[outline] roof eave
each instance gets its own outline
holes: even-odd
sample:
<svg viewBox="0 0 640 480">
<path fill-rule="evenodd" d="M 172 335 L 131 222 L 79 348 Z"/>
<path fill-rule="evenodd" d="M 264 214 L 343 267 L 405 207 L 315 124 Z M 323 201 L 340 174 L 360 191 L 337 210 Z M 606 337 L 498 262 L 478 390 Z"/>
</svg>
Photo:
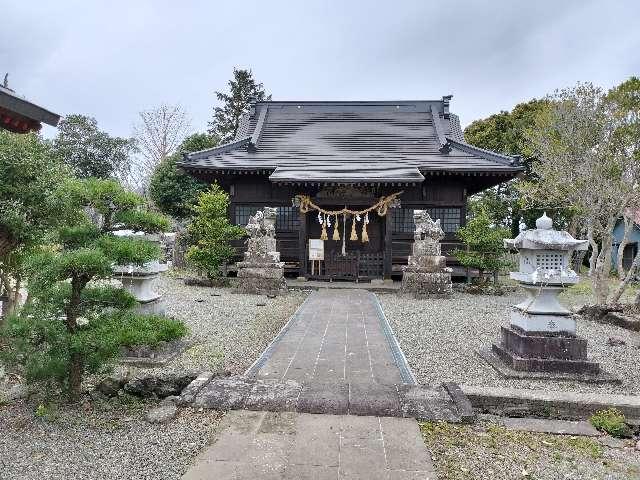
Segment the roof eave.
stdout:
<svg viewBox="0 0 640 480">
<path fill-rule="evenodd" d="M 53 126 L 57 126 L 60 119 L 60 115 L 54 113 L 36 104 L 17 95 L 13 92 L 3 87 L 0 87 L 0 107 L 10 111 L 14 112 L 27 118 Z"/>
</svg>

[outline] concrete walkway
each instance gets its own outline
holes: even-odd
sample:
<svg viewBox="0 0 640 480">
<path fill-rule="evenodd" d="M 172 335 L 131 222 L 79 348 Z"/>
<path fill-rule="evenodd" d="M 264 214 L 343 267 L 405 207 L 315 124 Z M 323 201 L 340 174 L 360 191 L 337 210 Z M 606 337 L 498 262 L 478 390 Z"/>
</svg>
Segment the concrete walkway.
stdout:
<svg viewBox="0 0 640 480">
<path fill-rule="evenodd" d="M 226 415 L 219 438 L 196 461 L 182 480 L 325 479 L 407 480 L 435 479 L 431 458 L 422 440 L 417 422 L 412 418 L 397 418 L 404 416 L 440 419 L 460 418 L 456 410 L 457 402 L 449 397 L 444 388 L 439 390 L 417 386 L 375 296 L 370 291 L 353 290 L 322 290 L 312 293 L 262 355 L 242 377 L 213 379 L 194 393 L 194 407 L 236 409 Z"/>
<path fill-rule="evenodd" d="M 393 385 L 403 383 L 415 383 L 405 359 L 390 330 L 376 297 L 370 291 L 352 290 L 322 290 L 312 293 L 281 334 L 247 373 L 260 379 L 294 380 L 300 382 L 326 383 L 344 381 L 355 383 L 377 383 L 385 385 Z"/>
<path fill-rule="evenodd" d="M 411 419 L 379 417 L 318 415 L 308 414 L 253 412 L 239 410 L 228 413 L 224 420 L 224 428 L 217 441 L 198 458 L 194 467 L 184 476 L 183 480 L 251 480 L 255 479 L 272 480 L 328 480 L 345 479 L 378 480 L 431 480 L 436 478 L 429 455 L 423 443 L 417 423 Z"/>
</svg>

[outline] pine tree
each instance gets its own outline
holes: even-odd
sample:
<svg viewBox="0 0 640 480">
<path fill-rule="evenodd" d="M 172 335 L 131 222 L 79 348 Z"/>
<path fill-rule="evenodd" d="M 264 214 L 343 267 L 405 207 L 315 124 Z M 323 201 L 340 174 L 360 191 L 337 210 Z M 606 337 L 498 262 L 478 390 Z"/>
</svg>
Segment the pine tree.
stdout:
<svg viewBox="0 0 640 480">
<path fill-rule="evenodd" d="M 7 364 L 20 367 L 29 382 L 56 382 L 64 388 L 72 401 L 78 400 L 84 374 L 100 372 L 119 354 L 121 346 L 152 345 L 177 338 L 186 333 L 186 327 L 181 322 L 160 316 L 135 314 L 132 309 L 136 304 L 135 298 L 121 287 L 110 282 L 114 265 L 134 264 L 141 265 L 159 257 L 159 248 L 148 241 L 115 236 L 113 232 L 122 228 L 149 233 L 165 231 L 170 224 L 164 216 L 143 210 L 141 197 L 125 190 L 114 180 L 89 179 L 84 181 L 72 180 L 65 184 L 62 194 L 68 203 L 76 207 L 75 214 L 68 217 L 68 225 L 57 230 L 57 245 L 43 248 L 28 259 L 26 268 L 29 280 L 29 302 L 19 313 L 9 317 L 7 328 L 0 332 L 0 343 L 6 346 L 0 356 Z M 83 209 L 99 213 L 100 221 L 94 221 Z"/>
<path fill-rule="evenodd" d="M 232 141 L 238 129 L 240 120 L 242 114 L 248 111 L 251 100 L 262 101 L 271 99 L 271 95 L 266 95 L 262 83 L 257 83 L 254 79 L 251 70 L 239 69 L 234 68 L 233 73 L 233 79 L 228 82 L 230 91 L 227 93 L 216 91 L 216 98 L 224 105 L 214 108 L 213 119 L 209 123 L 209 133 L 218 137 L 222 143 Z"/>
</svg>

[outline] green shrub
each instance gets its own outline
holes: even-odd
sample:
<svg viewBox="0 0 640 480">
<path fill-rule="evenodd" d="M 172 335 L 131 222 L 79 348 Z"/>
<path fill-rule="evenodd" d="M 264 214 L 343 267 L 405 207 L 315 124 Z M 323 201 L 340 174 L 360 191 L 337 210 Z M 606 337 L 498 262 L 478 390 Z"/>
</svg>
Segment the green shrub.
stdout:
<svg viewBox="0 0 640 480">
<path fill-rule="evenodd" d="M 144 264 L 160 256 L 159 248 L 146 240 L 115 236 L 112 232 L 121 228 L 152 233 L 164 231 L 168 226 L 168 219 L 142 209 L 143 199 L 110 180 L 89 179 L 85 181 L 70 181 L 65 186 L 65 197 L 79 215 L 57 232 L 60 248 L 44 249 L 31 255 L 24 264 L 29 281 L 29 301 L 21 311 L 8 317 L 6 327 L 0 331 L 0 343 L 7 347 L 0 350 L 0 359 L 20 369 L 28 381 L 48 384 L 55 383 L 67 391 L 70 401 L 78 400 L 84 374 L 102 372 L 110 367 L 110 361 L 119 355 L 122 346 L 153 345 L 181 337 L 187 332 L 182 322 L 159 316 L 145 316 L 130 311 L 136 304 L 135 299 L 122 288 L 107 284 L 103 280 L 113 277 L 113 265 Z M 102 214 L 99 222 L 84 214 L 86 206 Z"/>
<path fill-rule="evenodd" d="M 197 204 L 194 208 L 195 215 L 188 229 L 190 245 L 186 255 L 187 260 L 200 271 L 205 272 L 208 278 L 214 278 L 219 276 L 219 269 L 235 255 L 236 251 L 230 242 L 241 238 L 246 234 L 244 228 L 230 224 L 227 214 L 229 202 L 227 193 L 214 183 L 211 188 L 199 195 Z"/>
<path fill-rule="evenodd" d="M 482 282 L 484 272 L 498 272 L 508 264 L 504 257 L 503 239 L 509 237 L 510 231 L 504 228 L 499 228 L 495 226 L 486 211 L 481 210 L 468 222 L 466 226 L 460 228 L 457 233 L 458 238 L 465 244 L 466 250 L 460 249 L 453 251 L 462 266 L 474 269 L 478 269 L 480 278 Z"/>
<path fill-rule="evenodd" d="M 592 415 L 590 419 L 591 424 L 597 429 L 607 433 L 615 437 L 626 438 L 631 436 L 631 430 L 627 424 L 624 414 L 617 409 L 613 408 L 605 410 L 601 410 Z"/>
</svg>

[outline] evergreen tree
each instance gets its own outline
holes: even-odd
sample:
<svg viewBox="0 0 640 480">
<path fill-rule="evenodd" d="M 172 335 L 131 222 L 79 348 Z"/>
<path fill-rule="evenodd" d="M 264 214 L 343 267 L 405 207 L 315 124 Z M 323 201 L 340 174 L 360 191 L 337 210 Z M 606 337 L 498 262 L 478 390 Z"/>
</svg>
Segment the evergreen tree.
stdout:
<svg viewBox="0 0 640 480">
<path fill-rule="evenodd" d="M 128 176 L 131 166 L 131 161 L 130 157 L 135 148 L 134 140 L 125 138 L 113 137 L 99 129 L 95 118 L 79 115 L 69 115 L 61 120 L 58 126 L 58 134 L 53 142 L 53 154 L 72 168 L 75 175 L 81 178 L 117 178 L 124 181 Z"/>
<path fill-rule="evenodd" d="M 242 238 L 245 234 L 245 230 L 230 223 L 227 214 L 229 202 L 228 195 L 215 182 L 209 189 L 199 195 L 197 204 L 194 208 L 195 215 L 188 229 L 191 245 L 186 254 L 187 260 L 200 270 L 206 273 L 209 278 L 218 277 L 220 267 L 228 261 L 237 252 L 229 242 Z"/>
<path fill-rule="evenodd" d="M 91 179 L 85 181 L 73 180 L 65 184 L 62 194 L 68 204 L 76 207 L 77 217 L 69 217 L 70 223 L 57 231 L 58 247 L 44 249 L 28 258 L 27 269 L 30 301 L 18 314 L 9 317 L 6 329 L 1 333 L 6 347 L 2 352 L 3 361 L 21 368 L 29 382 L 58 382 L 67 392 L 70 400 L 75 401 L 79 398 L 83 374 L 99 372 L 108 365 L 109 360 L 117 356 L 122 345 L 152 345 L 179 337 L 187 333 L 183 323 L 162 317 L 135 314 L 131 309 L 136 303 L 135 299 L 121 287 L 105 281 L 113 276 L 113 265 L 133 264 L 142 265 L 160 256 L 158 247 L 144 240 L 119 237 L 112 233 L 120 228 L 150 233 L 164 231 L 169 227 L 166 218 L 142 209 L 142 199 L 135 194 L 125 191 L 116 181 Z M 99 221 L 92 221 L 85 211 L 98 212 Z"/>
<path fill-rule="evenodd" d="M 464 243 L 467 248 L 466 250 L 456 250 L 454 253 L 462 265 L 469 268 L 474 268 L 478 270 L 481 282 L 483 279 L 484 272 L 494 272 L 494 280 L 498 271 L 507 265 L 504 259 L 504 254 L 503 239 L 509 237 L 509 229 L 496 227 L 485 210 L 479 210 L 466 225 L 458 230 L 457 235 Z"/>
<path fill-rule="evenodd" d="M 464 131 L 465 140 L 472 145 L 507 155 L 520 155 L 525 168 L 524 179 L 532 180 L 531 167 L 532 163 L 535 159 L 526 137 L 527 132 L 534 124 L 536 117 L 548 106 L 549 100 L 534 100 L 516 105 L 511 112 L 503 111 L 485 118 L 472 122 Z M 517 235 L 520 217 L 524 217 L 526 223 L 531 226 L 542 212 L 537 210 L 523 210 L 520 193 L 517 187 L 519 180 L 513 180 L 493 187 L 473 197 L 470 203 L 470 210 L 475 213 L 485 212 L 496 225 L 510 229 L 512 235 Z"/>
<path fill-rule="evenodd" d="M 41 244 L 48 233 L 65 218 L 65 205 L 54 193 L 59 182 L 63 181 L 70 173 L 66 167 L 52 155 L 48 143 L 35 133 L 24 135 L 0 130 L 0 295 L 5 294 L 9 300 L 3 303 L 3 314 L 8 314 L 16 307 L 23 274 L 23 259 L 29 250 Z"/>
<path fill-rule="evenodd" d="M 215 136 L 203 133 L 197 133 L 187 137 L 178 148 L 178 152 L 170 156 L 159 164 L 150 180 L 149 193 L 151 199 L 160 211 L 177 219 L 189 218 L 194 213 L 192 208 L 201 192 L 207 189 L 208 185 L 196 179 L 178 168 L 176 163 L 182 159 L 182 154 L 206 149 L 214 147 L 218 144 L 218 140 Z"/>
<path fill-rule="evenodd" d="M 215 91 L 218 102 L 222 102 L 223 106 L 214 108 L 213 119 L 209 123 L 209 133 L 218 137 L 222 143 L 232 141 L 238 129 L 240 120 L 243 113 L 247 112 L 252 98 L 257 101 L 270 100 L 271 96 L 266 96 L 262 83 L 257 83 L 254 79 L 251 70 L 239 69 L 234 68 L 233 73 L 233 79 L 228 82 L 229 86 L 229 93 Z"/>
</svg>

